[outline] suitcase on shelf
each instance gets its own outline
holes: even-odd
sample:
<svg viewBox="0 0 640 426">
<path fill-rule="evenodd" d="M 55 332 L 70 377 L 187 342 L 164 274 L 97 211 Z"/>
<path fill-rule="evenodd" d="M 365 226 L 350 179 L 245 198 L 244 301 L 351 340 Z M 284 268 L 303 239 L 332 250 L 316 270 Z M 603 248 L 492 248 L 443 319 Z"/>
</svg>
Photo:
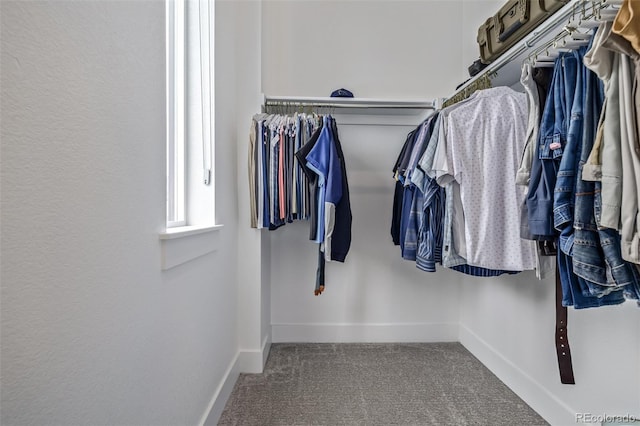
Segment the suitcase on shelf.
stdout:
<svg viewBox="0 0 640 426">
<path fill-rule="evenodd" d="M 485 64 L 489 64 L 512 46 L 523 38 L 541 23 L 569 2 L 571 0 L 509 0 L 495 15 L 489 18 L 478 29 L 477 41 L 479 46 L 481 61 Z"/>
</svg>

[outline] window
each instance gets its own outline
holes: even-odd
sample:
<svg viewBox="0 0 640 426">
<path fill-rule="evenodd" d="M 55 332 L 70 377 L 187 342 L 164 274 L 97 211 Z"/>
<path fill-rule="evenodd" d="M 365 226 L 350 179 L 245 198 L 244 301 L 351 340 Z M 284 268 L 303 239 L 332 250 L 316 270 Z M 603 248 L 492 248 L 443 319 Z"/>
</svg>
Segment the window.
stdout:
<svg viewBox="0 0 640 426">
<path fill-rule="evenodd" d="M 161 248 L 161 269 L 167 270 L 217 250 L 220 242 L 216 231 L 223 227 L 215 222 L 215 188 L 213 184 L 214 134 L 214 0 L 166 0 L 167 126 L 167 183 L 166 228 L 160 232 Z"/>
<path fill-rule="evenodd" d="M 185 116 L 185 26 L 185 5 L 184 0 L 167 0 L 167 7 L 167 100 L 167 227 L 184 226 L 186 222 L 185 215 Z"/>
<path fill-rule="evenodd" d="M 214 0 L 167 0 L 167 131 L 167 205 L 166 228 L 214 225 L 214 213 L 213 202 L 209 202 L 212 197 L 214 120 L 214 41 Z"/>
</svg>

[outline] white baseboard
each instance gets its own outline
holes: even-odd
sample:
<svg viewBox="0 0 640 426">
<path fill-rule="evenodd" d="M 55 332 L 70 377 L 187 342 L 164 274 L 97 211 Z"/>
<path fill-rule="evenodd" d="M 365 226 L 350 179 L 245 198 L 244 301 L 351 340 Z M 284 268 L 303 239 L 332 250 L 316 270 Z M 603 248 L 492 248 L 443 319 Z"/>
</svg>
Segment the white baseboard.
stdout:
<svg viewBox="0 0 640 426">
<path fill-rule="evenodd" d="M 461 323 L 459 329 L 459 342 L 504 383 L 537 412 L 548 422 L 553 425 L 575 424 L 575 415 L 576 411 L 572 409 L 551 393 L 543 386 L 504 356 Z"/>
<path fill-rule="evenodd" d="M 243 373 L 248 373 L 255 374 L 262 373 L 271 347 L 271 336 L 267 335 L 263 340 L 261 349 L 257 350 L 244 350 L 239 352 L 239 357 L 240 371 Z"/>
<path fill-rule="evenodd" d="M 220 385 L 216 390 L 206 412 L 201 419 L 199 426 L 216 425 L 240 373 L 262 373 L 272 342 L 277 343 L 296 342 L 333 343 L 360 342 L 453 342 L 458 341 L 521 398 L 551 424 L 575 424 L 575 411 L 547 390 L 538 382 L 498 352 L 485 341 L 462 324 L 452 323 L 429 324 L 425 323 L 412 323 L 408 324 L 273 324 L 272 329 L 272 336 L 265 336 L 260 350 L 239 352 L 229 366 Z"/>
<path fill-rule="evenodd" d="M 216 390 L 206 410 L 199 423 L 200 426 L 217 425 L 219 419 L 229 398 L 241 371 L 240 368 L 240 352 L 234 358 L 226 372 L 221 383 Z"/>
<path fill-rule="evenodd" d="M 271 347 L 272 342 L 272 338 L 271 333 L 269 333 L 264 337 L 262 347 L 262 370 L 266 364 Z"/>
<path fill-rule="evenodd" d="M 220 386 L 216 390 L 206 410 L 199 423 L 200 426 L 217 425 L 217 424 L 240 373 L 261 373 L 267 360 L 271 345 L 271 335 L 266 335 L 263 341 L 262 347 L 260 351 L 239 351 L 226 372 Z"/>
<path fill-rule="evenodd" d="M 458 323 L 394 323 L 372 324 L 324 324 L 272 324 L 272 339 L 274 343 L 310 342 L 315 343 L 371 343 L 394 342 L 453 342 L 458 341 Z"/>
</svg>

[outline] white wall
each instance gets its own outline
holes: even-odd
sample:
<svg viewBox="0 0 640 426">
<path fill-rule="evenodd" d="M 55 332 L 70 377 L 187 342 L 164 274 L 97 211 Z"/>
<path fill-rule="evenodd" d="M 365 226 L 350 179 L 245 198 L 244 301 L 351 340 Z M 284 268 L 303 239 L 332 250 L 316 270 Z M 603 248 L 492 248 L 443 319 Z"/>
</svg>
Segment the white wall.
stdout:
<svg viewBox="0 0 640 426">
<path fill-rule="evenodd" d="M 350 340 L 397 338 L 451 336 L 451 325 L 460 322 L 460 340 L 553 424 L 568 424 L 573 411 L 640 411 L 638 313 L 634 305 L 570 313 L 570 332 L 577 386 L 559 385 L 553 346 L 553 294 L 550 282 L 536 282 L 530 274 L 491 280 L 464 279 L 448 270 L 430 276 L 400 259 L 388 236 L 391 202 L 390 167 L 409 128 L 398 126 L 342 126 L 341 131 L 352 191 L 354 243 L 346 264 L 328 264 L 326 293 L 317 298 L 312 296 L 315 252 L 303 223 L 271 233 L 248 230 L 246 170 L 236 164 L 245 164 L 248 117 L 257 110 L 256 94 L 325 96 L 338 87 L 349 87 L 357 96 L 433 98 L 446 95 L 466 77 L 466 66 L 475 59 L 475 27 L 503 1 L 471 1 L 457 2 L 275 2 L 216 2 L 216 217 L 223 225 L 217 251 L 162 273 L 159 239 L 165 209 L 164 4 L 158 1 L 44 2 L 1 1 L 1 214 L 2 424 L 192 424 L 202 422 L 215 401 L 207 423 L 215 422 L 245 353 L 253 354 L 247 364 L 253 369 L 270 338 L 267 321 L 295 326 L 277 330 L 293 336 Z M 318 66 L 318 52 L 327 54 Z M 230 183 L 229 177 L 238 177 L 238 186 Z"/>
<path fill-rule="evenodd" d="M 235 75 L 233 25 L 228 25 L 218 39 L 218 99 L 223 106 L 216 114 L 218 221 L 226 225 L 219 233 L 220 250 L 162 273 L 159 232 L 163 228 L 165 207 L 165 120 L 164 3 L 160 1 L 39 2 L 3 1 L 1 5 L 2 199 L 2 424 L 195 424 L 202 421 L 237 354 L 237 304 L 236 275 L 237 243 L 236 192 L 226 177 L 236 175 L 235 87 L 225 83 Z M 218 23 L 235 19 L 234 8 L 222 8 Z"/>
<path fill-rule="evenodd" d="M 272 319 L 274 340 L 457 340 L 459 276 L 448 271 L 430 274 L 419 271 L 413 263 L 401 260 L 398 247 L 393 246 L 389 233 L 394 185 L 391 169 L 408 132 L 420 122 L 419 115 L 400 120 L 389 117 L 369 117 L 363 126 L 341 125 L 340 132 L 349 175 L 353 216 L 353 246 L 345 264 L 327 264 L 327 289 L 321 297 L 313 297 L 316 257 L 316 246 L 307 240 L 307 225 L 302 223 L 287 226 L 271 234 L 272 275 Z M 489 15 L 497 2 L 427 1 L 266 1 L 263 7 L 262 91 L 271 95 L 328 96 L 335 88 L 346 87 L 358 97 L 380 97 L 432 99 L 449 95 L 457 84 L 468 78 L 466 68 L 478 55 L 475 43 L 477 25 L 469 25 L 468 21 L 478 16 Z M 397 126 L 401 122 L 413 124 L 409 126 Z"/>
<path fill-rule="evenodd" d="M 266 94 L 277 95 L 329 96 L 334 89 L 345 87 L 360 97 L 405 97 L 420 98 L 446 95 L 455 81 L 464 81 L 464 70 L 460 65 L 461 34 L 458 27 L 442 17 L 461 16 L 461 2 L 441 1 L 311 1 L 301 2 L 281 1 L 266 1 L 264 7 L 263 40 L 263 89 Z M 433 42 L 446 38 L 446 46 L 456 46 L 448 50 L 442 42 Z"/>
<path fill-rule="evenodd" d="M 391 178 L 393 163 L 409 128 L 403 126 L 342 125 L 339 131 L 347 166 L 353 218 L 351 249 L 344 264 L 333 262 L 326 264 L 326 290 L 319 298 L 313 296 L 317 256 L 317 245 L 308 240 L 308 222 L 297 222 L 271 233 L 272 324 L 274 341 L 413 341 L 417 340 L 438 341 L 457 341 L 458 303 L 458 277 L 450 271 L 443 271 L 436 275 L 422 272 L 416 268 L 415 263 L 401 260 L 399 248 L 393 245 L 389 232 L 390 228 L 394 182 Z"/>
<path fill-rule="evenodd" d="M 479 282 L 466 279 L 461 289 L 460 324 L 461 342 L 547 420 L 554 425 L 574 424 L 576 413 L 620 415 L 630 414 L 640 418 L 640 336 L 640 312 L 635 303 L 628 302 L 620 306 L 581 310 L 569 308 L 568 333 L 576 385 L 560 384 L 554 340 L 555 320 L 555 279 L 537 281 L 531 272 L 526 275 L 507 277 Z"/>
<path fill-rule="evenodd" d="M 401 260 L 388 235 L 392 195 L 391 168 L 409 127 L 376 126 L 374 117 L 367 126 L 340 125 L 350 181 L 354 222 L 353 246 L 345 264 L 327 265 L 327 289 L 321 297 L 312 297 L 315 268 L 315 246 L 307 240 L 307 225 L 300 222 L 271 233 L 271 254 L 272 316 L 274 341 L 359 341 L 416 339 L 429 340 L 436 335 L 434 324 L 459 323 L 459 340 L 552 424 L 574 424 L 577 411 L 598 414 L 640 414 L 640 340 L 639 336 L 640 312 L 634 304 L 569 313 L 569 333 L 577 385 L 560 384 L 554 345 L 554 283 L 550 280 L 539 282 L 532 273 L 490 279 L 470 278 L 447 271 L 431 275 L 417 271 L 414 266 Z M 468 0 L 456 1 L 266 2 L 263 9 L 262 91 L 271 95 L 328 96 L 333 89 L 345 87 L 362 97 L 429 98 L 448 96 L 456 85 L 467 78 L 466 67 L 477 58 L 476 28 L 505 2 Z M 388 118 L 380 117 L 378 124 L 388 123 Z"/>
<path fill-rule="evenodd" d="M 554 340 L 555 320 L 555 282 L 553 278 L 540 282 L 530 273 L 516 276 L 482 280 L 465 278 L 461 288 L 460 321 L 460 341 L 548 421 L 553 425 L 575 424 L 575 413 L 610 414 L 634 414 L 640 418 L 640 311 L 633 302 L 621 306 L 576 311 L 569 307 L 568 328 L 576 385 L 560 384 Z M 480 2 L 464 2 L 466 28 L 477 28 L 484 19 Z M 471 54 L 468 44 L 463 50 L 463 54 Z"/>
<path fill-rule="evenodd" d="M 248 146 L 251 117 L 260 110 L 261 100 L 261 43 L 262 1 L 251 1 L 233 2 L 237 8 L 237 17 L 235 23 L 235 30 L 238 35 L 238 41 L 236 47 L 236 73 L 238 104 L 236 124 L 237 140 L 237 160 L 239 165 L 237 173 L 238 208 L 240 225 L 238 229 L 238 256 L 237 261 L 239 301 L 239 338 L 240 350 L 244 354 L 242 371 L 257 373 L 261 372 L 268 353 L 271 337 L 269 314 L 270 305 L 269 286 L 269 255 L 267 246 L 269 236 L 250 228 L 248 180 Z"/>
</svg>

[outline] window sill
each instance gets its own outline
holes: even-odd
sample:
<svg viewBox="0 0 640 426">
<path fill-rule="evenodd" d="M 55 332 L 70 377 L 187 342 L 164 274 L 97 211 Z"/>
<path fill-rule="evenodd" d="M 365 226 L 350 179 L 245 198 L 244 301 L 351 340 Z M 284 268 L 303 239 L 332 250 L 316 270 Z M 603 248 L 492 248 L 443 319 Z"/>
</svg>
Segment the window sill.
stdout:
<svg viewBox="0 0 640 426">
<path fill-rule="evenodd" d="M 161 266 L 162 270 L 167 270 L 195 259 L 217 250 L 219 245 L 219 232 L 223 227 L 223 225 L 215 225 L 213 226 L 186 226 L 173 228 L 169 228 L 165 231 L 160 233 L 159 237 L 161 241 Z"/>
</svg>

